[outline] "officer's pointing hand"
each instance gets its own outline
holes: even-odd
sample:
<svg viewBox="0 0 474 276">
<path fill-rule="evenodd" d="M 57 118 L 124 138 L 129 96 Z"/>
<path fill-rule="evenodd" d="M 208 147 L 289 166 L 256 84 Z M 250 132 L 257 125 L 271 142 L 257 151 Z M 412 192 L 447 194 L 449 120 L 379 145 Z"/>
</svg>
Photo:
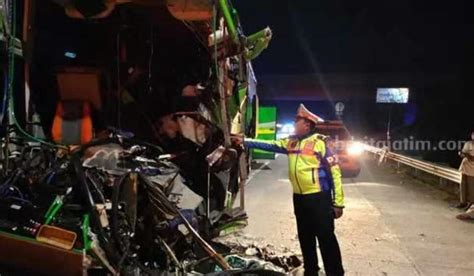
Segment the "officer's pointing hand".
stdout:
<svg viewBox="0 0 474 276">
<path fill-rule="evenodd" d="M 333 207 L 334 211 L 335 219 L 338 219 L 343 216 L 343 208 L 335 207 Z"/>
<path fill-rule="evenodd" d="M 231 138 L 231 142 L 232 140 L 233 144 L 237 145 L 241 145 L 243 144 L 243 140 L 244 140 L 243 136 L 237 135 L 232 135 Z"/>
</svg>

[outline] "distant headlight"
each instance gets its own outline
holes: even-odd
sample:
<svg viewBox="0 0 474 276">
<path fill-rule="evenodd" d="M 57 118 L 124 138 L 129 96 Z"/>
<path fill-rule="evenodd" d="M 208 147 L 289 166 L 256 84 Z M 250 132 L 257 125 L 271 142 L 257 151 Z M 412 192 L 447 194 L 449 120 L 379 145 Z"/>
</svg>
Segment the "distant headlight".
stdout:
<svg viewBox="0 0 474 276">
<path fill-rule="evenodd" d="M 347 153 L 350 155 L 360 155 L 364 150 L 363 146 L 359 143 L 355 142 L 355 143 L 350 144 L 347 150 Z"/>
</svg>

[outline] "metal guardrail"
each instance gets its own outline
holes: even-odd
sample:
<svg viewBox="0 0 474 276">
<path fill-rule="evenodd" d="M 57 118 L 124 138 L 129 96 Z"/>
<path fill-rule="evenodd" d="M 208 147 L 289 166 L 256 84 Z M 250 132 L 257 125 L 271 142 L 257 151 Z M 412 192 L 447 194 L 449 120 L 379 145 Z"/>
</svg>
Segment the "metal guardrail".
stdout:
<svg viewBox="0 0 474 276">
<path fill-rule="evenodd" d="M 444 166 L 442 166 L 429 162 L 419 160 L 391 152 L 386 148 L 379 148 L 371 146 L 366 144 L 362 144 L 364 151 L 372 153 L 380 157 L 379 162 L 383 162 L 384 160 L 389 159 L 394 161 L 431 174 L 458 184 L 460 184 L 462 180 L 462 176 L 461 172 L 455 169 Z"/>
</svg>

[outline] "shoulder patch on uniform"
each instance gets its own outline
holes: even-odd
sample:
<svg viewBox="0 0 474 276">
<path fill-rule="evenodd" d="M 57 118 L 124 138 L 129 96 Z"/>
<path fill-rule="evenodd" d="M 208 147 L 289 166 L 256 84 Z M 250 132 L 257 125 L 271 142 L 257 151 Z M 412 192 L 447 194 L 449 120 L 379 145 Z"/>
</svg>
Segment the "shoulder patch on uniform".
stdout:
<svg viewBox="0 0 474 276">
<path fill-rule="evenodd" d="M 326 158 L 326 160 L 330 166 L 333 166 L 338 164 L 339 162 L 339 161 L 336 155 L 332 155 L 334 156 L 330 156 Z"/>
</svg>

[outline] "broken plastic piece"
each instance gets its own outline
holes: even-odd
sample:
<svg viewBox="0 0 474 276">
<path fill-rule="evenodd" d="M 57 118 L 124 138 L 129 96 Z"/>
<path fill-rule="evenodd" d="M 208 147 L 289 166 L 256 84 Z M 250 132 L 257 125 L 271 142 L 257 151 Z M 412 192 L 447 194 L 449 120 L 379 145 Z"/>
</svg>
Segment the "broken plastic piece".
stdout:
<svg viewBox="0 0 474 276">
<path fill-rule="evenodd" d="M 55 246 L 67 250 L 71 250 L 73 247 L 77 237 L 76 233 L 60 228 L 52 226 L 42 225 L 37 235 L 36 240 L 40 242 Z"/>
<path fill-rule="evenodd" d="M 247 60 L 252 60 L 259 56 L 268 46 L 270 41 L 272 37 L 272 33 L 271 29 L 268 27 L 263 30 L 247 37 L 246 46 L 247 50 L 245 56 Z"/>
<path fill-rule="evenodd" d="M 213 152 L 208 155 L 207 154 L 206 160 L 211 168 L 223 155 L 225 151 L 225 149 L 223 146 L 219 146 L 218 148 L 213 151 Z"/>
</svg>

